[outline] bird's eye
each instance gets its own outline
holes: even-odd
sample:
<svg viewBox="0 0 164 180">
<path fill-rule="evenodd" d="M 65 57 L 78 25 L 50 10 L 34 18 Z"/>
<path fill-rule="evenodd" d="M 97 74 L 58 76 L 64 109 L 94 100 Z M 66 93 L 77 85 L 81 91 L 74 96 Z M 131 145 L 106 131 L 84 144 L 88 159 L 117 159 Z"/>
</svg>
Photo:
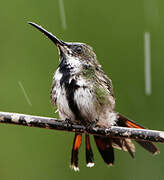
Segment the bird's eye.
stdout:
<svg viewBox="0 0 164 180">
<path fill-rule="evenodd" d="M 75 49 L 75 50 L 78 54 L 82 53 L 83 50 L 81 46 L 77 46 Z"/>
</svg>

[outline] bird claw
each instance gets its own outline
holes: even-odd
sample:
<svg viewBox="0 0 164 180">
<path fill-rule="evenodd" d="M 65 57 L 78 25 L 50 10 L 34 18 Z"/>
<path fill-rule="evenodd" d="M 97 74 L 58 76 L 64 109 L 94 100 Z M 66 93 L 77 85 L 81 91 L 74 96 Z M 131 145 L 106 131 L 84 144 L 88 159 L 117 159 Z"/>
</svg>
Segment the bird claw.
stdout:
<svg viewBox="0 0 164 180">
<path fill-rule="evenodd" d="M 70 128 L 72 128 L 73 123 L 72 123 L 71 119 L 67 118 L 65 120 L 66 124 L 67 122 L 67 127 Z"/>
<path fill-rule="evenodd" d="M 97 121 L 93 121 L 95 122 L 90 122 L 87 126 L 86 128 L 90 131 L 97 126 Z"/>
</svg>

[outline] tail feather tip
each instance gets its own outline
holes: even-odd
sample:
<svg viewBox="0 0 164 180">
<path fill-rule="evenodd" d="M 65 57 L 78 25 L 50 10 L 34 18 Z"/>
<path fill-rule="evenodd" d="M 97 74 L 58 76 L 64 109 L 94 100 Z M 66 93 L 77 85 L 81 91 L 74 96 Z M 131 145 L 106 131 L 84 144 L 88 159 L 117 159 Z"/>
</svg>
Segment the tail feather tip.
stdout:
<svg viewBox="0 0 164 180">
<path fill-rule="evenodd" d="M 89 162 L 89 164 L 88 162 L 86 166 L 90 168 L 94 166 L 95 164 L 93 162 Z"/>
<path fill-rule="evenodd" d="M 70 165 L 70 168 L 74 170 L 76 172 L 80 171 L 79 170 L 79 167 L 78 167 L 74 165 Z"/>
<path fill-rule="evenodd" d="M 111 167 L 115 164 L 112 163 L 109 163 L 108 166 Z"/>
<path fill-rule="evenodd" d="M 160 154 L 160 151 L 158 150 L 154 152 L 153 155 L 157 155 Z"/>
</svg>

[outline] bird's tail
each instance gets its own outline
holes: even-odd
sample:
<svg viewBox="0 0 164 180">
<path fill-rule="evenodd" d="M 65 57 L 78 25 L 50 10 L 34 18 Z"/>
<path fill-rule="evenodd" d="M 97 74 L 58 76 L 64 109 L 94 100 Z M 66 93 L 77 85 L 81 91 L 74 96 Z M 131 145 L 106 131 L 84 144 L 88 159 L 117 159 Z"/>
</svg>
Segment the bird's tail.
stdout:
<svg viewBox="0 0 164 180">
<path fill-rule="evenodd" d="M 121 139 L 123 138 L 112 138 L 108 137 L 94 136 L 94 139 L 96 143 L 98 149 L 105 163 L 106 163 L 111 166 L 114 164 L 114 148 L 116 148 L 124 151 L 128 151 L 132 158 L 134 158 L 135 147 L 131 140 L 127 138 Z M 73 145 L 71 159 L 71 168 L 75 170 L 75 171 L 79 171 L 78 162 L 78 155 L 79 149 L 81 145 L 82 139 L 82 134 L 76 133 L 75 134 Z M 122 127 L 127 127 L 131 128 L 144 129 L 144 127 L 132 121 L 120 114 L 118 114 L 118 117 L 116 125 Z M 90 142 L 89 135 L 85 135 L 86 156 L 86 161 L 87 167 L 93 167 L 94 165 L 94 159 L 92 150 Z M 148 151 L 155 155 L 155 153 L 156 155 L 159 151 L 155 145 L 151 142 L 138 140 L 135 140 L 136 142 Z"/>
<path fill-rule="evenodd" d="M 114 161 L 114 148 L 116 148 L 121 150 L 128 151 L 132 157 L 134 157 L 135 147 L 131 140 L 127 138 L 123 139 L 113 138 L 106 137 L 94 136 L 95 141 L 98 149 L 105 163 L 106 163 L 109 165 L 113 165 Z M 133 128 L 142 129 L 144 129 L 144 127 L 128 119 L 127 118 L 120 114 L 118 114 L 117 126 Z M 148 151 L 155 155 L 156 154 L 159 152 L 157 148 L 152 142 L 137 140 L 135 140 L 136 142 Z"/>
</svg>

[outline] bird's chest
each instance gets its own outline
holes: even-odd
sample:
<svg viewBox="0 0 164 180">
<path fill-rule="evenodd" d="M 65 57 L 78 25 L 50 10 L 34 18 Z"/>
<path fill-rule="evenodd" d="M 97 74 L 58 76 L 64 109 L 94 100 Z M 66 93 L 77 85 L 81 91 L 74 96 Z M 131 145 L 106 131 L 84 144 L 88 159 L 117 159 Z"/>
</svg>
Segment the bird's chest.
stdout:
<svg viewBox="0 0 164 180">
<path fill-rule="evenodd" d="M 92 89 L 92 87 L 89 87 L 87 81 L 80 76 L 72 76 L 66 77 L 66 75 L 63 79 L 63 75 L 59 75 L 59 73 L 56 78 L 56 86 L 53 88 L 55 88 L 57 105 L 59 110 L 59 115 L 60 113 L 61 118 L 70 118 L 77 121 L 80 120 L 92 119 L 91 115 L 95 115 L 96 111 L 95 110 L 94 104 L 95 98 Z"/>
</svg>

